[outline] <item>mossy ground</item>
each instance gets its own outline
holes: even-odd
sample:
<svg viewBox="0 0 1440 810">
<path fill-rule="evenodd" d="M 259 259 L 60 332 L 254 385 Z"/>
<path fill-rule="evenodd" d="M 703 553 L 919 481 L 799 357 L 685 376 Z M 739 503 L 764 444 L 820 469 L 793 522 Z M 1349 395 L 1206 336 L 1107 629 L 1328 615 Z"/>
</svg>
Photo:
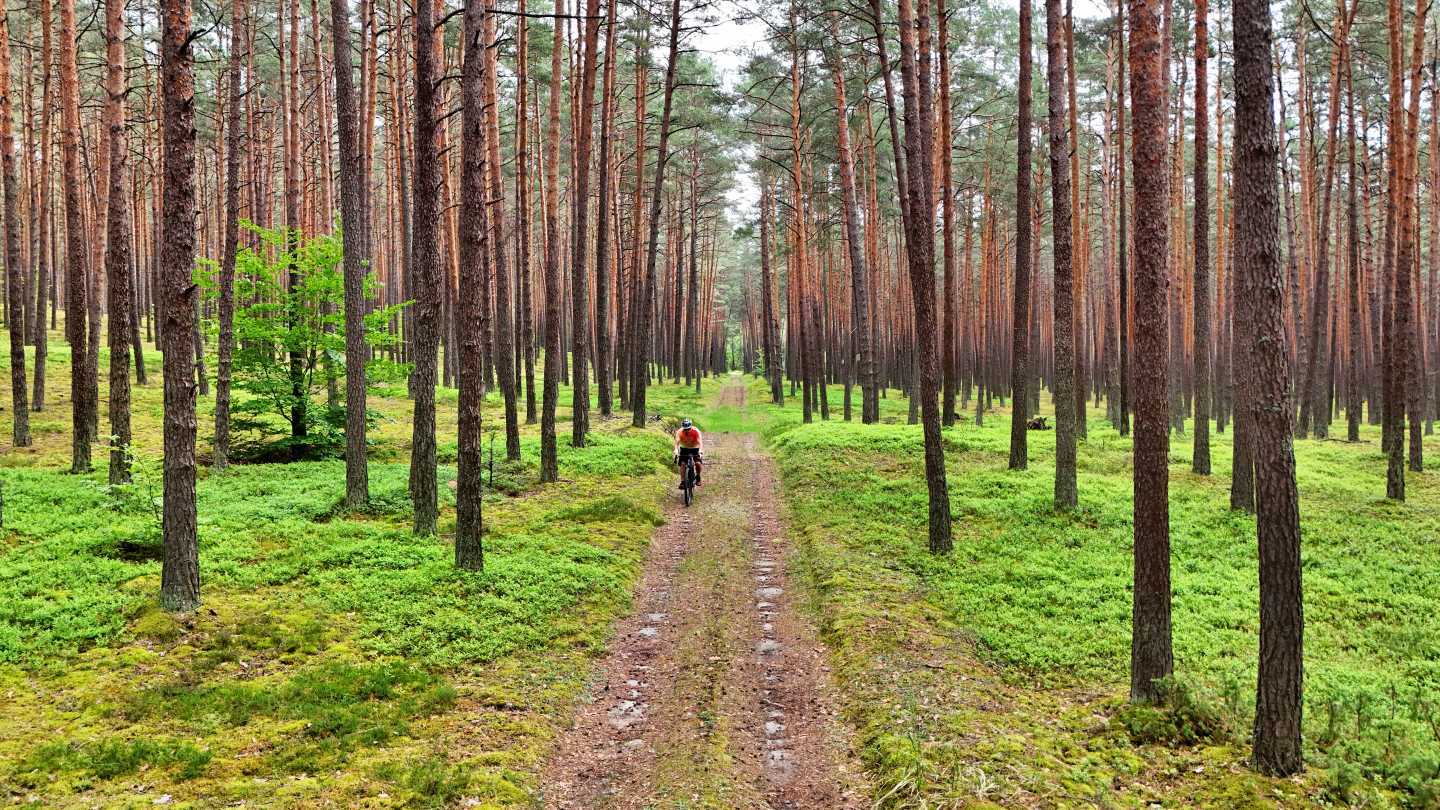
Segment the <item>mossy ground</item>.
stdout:
<svg viewBox="0 0 1440 810">
<path fill-rule="evenodd" d="M 1439 441 L 1426 437 L 1427 471 L 1410 475 L 1407 503 L 1386 502 L 1377 428 L 1365 427 L 1361 444 L 1310 440 L 1296 442 L 1302 512 L 1306 629 L 1306 724 L 1308 774 L 1293 780 L 1262 779 L 1246 767 L 1258 644 L 1257 563 L 1253 520 L 1228 510 L 1230 435 L 1213 435 L 1214 476 L 1190 473 L 1190 435 L 1172 437 L 1170 492 L 1178 707 L 1156 711 L 1125 708 L 1130 626 L 1131 510 L 1129 447 L 1093 405 L 1079 460 L 1080 509 L 1057 515 L 1052 504 L 1054 432 L 1030 432 L 1031 469 L 1008 472 L 1009 418 L 1003 407 L 975 426 L 972 411 L 945 434 L 956 552 L 942 559 L 926 550 L 926 500 L 919 428 L 905 425 L 906 402 L 892 391 L 882 403 L 882 425 L 841 422 L 839 388 L 831 388 L 832 420 L 802 425 L 798 397 L 775 409 L 762 382 L 752 382 L 747 412 L 714 411 L 710 422 L 763 433 L 777 458 L 808 595 L 884 806 L 1007 806 L 1291 806 L 1312 803 L 1440 807 L 1440 577 L 1435 550 L 1440 533 Z"/>
<path fill-rule="evenodd" d="M 594 421 L 588 448 L 569 447 L 568 407 L 560 408 L 560 484 L 540 486 L 537 482 L 538 428 L 525 427 L 521 464 L 503 462 L 503 433 L 497 437 L 496 487 L 486 499 L 486 569 L 483 574 L 455 571 L 452 559 L 455 391 L 440 389 L 438 419 L 442 513 L 439 537 L 413 538 L 406 481 L 411 407 L 400 389 L 370 399 L 382 416 L 372 436 L 371 507 L 361 515 L 344 511 L 342 461 L 236 466 L 221 474 L 202 468 L 198 491 L 203 606 L 193 614 L 173 617 L 157 609 L 159 531 L 152 500 L 158 494 L 161 400 L 159 354 L 147 352 L 151 383 L 134 389 L 136 486 L 113 490 L 104 483 L 105 448 L 95 446 L 96 474 L 69 475 L 69 348 L 51 335 L 47 411 L 32 415 L 35 447 L 11 449 L 7 422 L 0 451 L 5 507 L 0 545 L 0 794 L 8 800 L 47 806 L 148 806 L 167 795 L 173 806 L 441 806 L 462 801 L 488 806 L 531 805 L 542 760 L 557 729 L 564 725 L 615 618 L 625 612 L 667 489 L 669 444 L 661 425 L 633 430 L 627 418 Z M 651 389 L 652 410 L 669 415 L 698 401 L 695 393 L 667 386 Z M 200 455 L 207 455 L 214 399 L 199 399 Z M 498 393 L 485 406 L 486 426 L 500 426 Z"/>
<path fill-rule="evenodd" d="M 32 415 L 35 448 L 0 447 L 5 506 L 0 563 L 0 787 L 10 799 L 49 806 L 148 805 L 167 794 L 177 806 L 246 802 L 273 805 L 439 806 L 469 798 L 486 807 L 532 803 L 540 764 L 628 597 L 669 483 L 663 430 L 597 420 L 591 448 L 571 450 L 561 407 L 561 485 L 535 484 L 536 432 L 527 427 L 521 465 L 500 465 L 488 506 L 487 573 L 462 574 L 451 567 L 452 492 L 446 486 L 440 537 L 411 538 L 405 482 L 410 410 L 400 391 L 382 392 L 372 451 L 372 508 L 363 515 L 343 512 L 341 462 L 236 467 L 199 483 L 203 609 L 178 619 L 154 609 L 156 527 L 148 483 L 112 491 L 101 474 L 69 476 L 68 349 L 51 340 L 48 411 Z M 1215 435 L 1213 477 L 1189 473 L 1190 436 L 1172 438 L 1171 503 L 1179 709 L 1127 710 L 1131 482 L 1126 441 L 1093 409 L 1080 457 L 1080 509 L 1062 516 L 1050 509 L 1054 433 L 1031 433 L 1031 469 L 1007 472 L 1008 415 L 1004 409 L 945 431 L 957 551 L 943 560 L 926 554 L 919 429 L 904 425 L 906 400 L 890 391 L 879 427 L 840 422 L 838 388 L 832 421 L 801 425 L 795 397 L 782 410 L 767 405 L 764 385 L 753 381 L 747 409 L 720 407 L 708 396 L 670 386 L 651 389 L 652 412 L 697 416 L 703 429 L 762 432 L 777 458 L 797 552 L 791 568 L 830 648 L 832 668 L 883 806 L 1011 806 L 1440 806 L 1440 575 L 1434 551 L 1440 538 L 1439 443 L 1427 438 L 1428 471 L 1411 477 L 1407 503 L 1385 502 L 1377 431 L 1367 426 L 1363 443 L 1298 441 L 1306 606 L 1307 775 L 1286 781 L 1261 778 L 1245 767 L 1258 635 L 1254 525 L 1228 510 L 1229 435 Z M 159 362 L 150 351 L 151 386 L 135 389 L 136 454 L 153 465 L 160 448 Z M 441 480 L 453 479 L 454 390 L 440 390 Z M 202 397 L 198 421 L 204 455 L 212 401 Z M 486 424 L 499 425 L 497 401 L 490 400 Z"/>
</svg>

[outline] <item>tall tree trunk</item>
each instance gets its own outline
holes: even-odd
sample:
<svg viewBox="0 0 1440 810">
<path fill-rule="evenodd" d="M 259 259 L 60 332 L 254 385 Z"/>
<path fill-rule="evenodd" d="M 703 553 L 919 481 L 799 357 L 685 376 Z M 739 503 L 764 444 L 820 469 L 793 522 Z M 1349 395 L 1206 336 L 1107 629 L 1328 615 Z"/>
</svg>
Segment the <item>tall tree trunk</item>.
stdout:
<svg viewBox="0 0 1440 810">
<path fill-rule="evenodd" d="M 1211 290 L 1209 249 L 1208 98 L 1208 0 L 1197 0 L 1195 8 L 1195 64 L 1194 229 L 1193 286 L 1194 370 L 1195 380 L 1192 470 L 1198 475 L 1209 475 L 1211 471 L 1209 425 L 1211 414 Z"/>
<path fill-rule="evenodd" d="M 196 505 L 195 410 L 196 385 L 193 356 L 193 322 L 197 289 L 192 280 L 196 237 L 194 62 L 192 47 L 191 3 L 180 0 L 164 0 L 162 7 L 161 74 L 163 149 L 162 235 L 159 244 L 164 323 L 161 333 L 164 383 L 163 538 L 164 551 L 160 591 L 160 605 L 168 611 L 191 611 L 200 603 Z"/>
<path fill-rule="evenodd" d="M 572 264 L 571 283 L 572 305 L 572 446 L 583 447 L 589 427 L 589 413 L 588 340 L 590 334 L 588 280 L 588 220 L 590 201 L 590 172 L 595 84 L 600 14 L 599 0 L 586 0 L 583 43 L 584 53 L 580 81 L 579 123 L 574 166 L 574 204 L 572 220 Z"/>
<path fill-rule="evenodd" d="M 80 137 L 75 0 L 60 0 L 60 86 L 62 125 L 61 139 L 66 233 L 65 257 L 66 265 L 65 310 L 66 337 L 71 349 L 72 451 L 72 472 L 81 473 L 91 470 L 92 410 L 96 401 L 97 383 L 89 379 L 87 317 L 87 278 L 84 218 L 80 164 Z"/>
<path fill-rule="evenodd" d="M 459 384 L 455 564 L 460 568 L 483 571 L 483 485 L 482 410 L 485 381 L 483 370 L 483 321 L 487 318 L 482 290 L 488 276 L 490 256 L 487 193 L 488 124 L 485 113 L 485 87 L 488 70 L 485 0 L 467 0 L 464 11 L 464 58 L 461 91 L 462 109 L 462 146 L 460 193 L 460 275 L 458 291 Z M 501 366 L 501 376 L 512 374 L 512 369 Z"/>
<path fill-rule="evenodd" d="M 107 63 L 105 123 L 108 130 L 109 167 L 106 214 L 107 236 L 104 255 L 108 296 L 109 394 L 108 411 L 111 439 L 108 479 L 111 484 L 129 483 L 131 476 L 130 370 L 131 332 L 131 239 L 127 193 L 128 147 L 125 126 L 126 59 L 124 49 L 124 0 L 106 0 L 106 59 Z"/>
<path fill-rule="evenodd" d="M 1264 773 L 1280 776 L 1293 774 L 1303 767 L 1301 745 L 1302 612 L 1299 514 L 1293 448 L 1294 411 L 1288 399 L 1289 367 L 1284 345 L 1284 276 L 1279 255 L 1280 240 L 1276 169 L 1279 158 L 1272 111 L 1273 77 L 1269 62 L 1272 46 L 1270 9 L 1265 0 L 1236 0 L 1234 11 L 1236 269 L 1240 277 L 1241 318 L 1250 322 L 1253 339 L 1241 347 L 1245 387 L 1240 406 L 1249 411 L 1248 426 L 1254 433 L 1260 580 L 1260 649 L 1254 741 L 1255 766 Z"/>
<path fill-rule="evenodd" d="M 595 307 L 596 375 L 599 411 L 602 418 L 611 416 L 613 408 L 613 351 L 610 333 L 611 261 L 610 249 L 611 229 L 611 183 L 612 143 L 614 124 L 616 54 L 615 50 L 616 16 L 613 7 L 607 17 L 601 110 L 600 163 L 598 180 Z"/>
<path fill-rule="evenodd" d="M 293 293 L 301 283 L 297 254 L 302 235 L 303 180 L 301 174 L 300 95 L 299 0 L 288 0 L 289 27 L 288 34 L 288 49 L 284 47 L 285 35 L 281 36 L 280 51 L 288 51 L 281 73 L 285 76 L 285 192 L 286 247 L 289 253 L 287 289 L 292 292 L 287 314 L 290 328 L 296 329 L 304 315 L 301 302 Z M 289 353 L 289 379 L 291 386 L 291 437 L 298 440 L 308 436 L 309 398 L 306 382 L 306 356 L 299 346 L 291 346 Z M 304 452 L 303 441 L 296 441 L 293 446 L 296 459 Z"/>
<path fill-rule="evenodd" d="M 1348 312 L 1348 319 L 1347 406 L 1347 442 L 1360 441 L 1360 428 L 1363 394 L 1361 381 L 1362 351 L 1365 341 L 1361 320 L 1360 290 L 1362 282 L 1359 248 L 1360 236 L 1358 219 L 1357 186 L 1356 138 L 1353 78 L 1351 74 L 1351 65 L 1348 59 L 1345 66 L 1347 91 L 1347 154 L 1348 162 L 1347 185 L 1347 220 Z"/>
<path fill-rule="evenodd" d="M 770 239 L 769 229 L 771 221 L 770 204 L 771 188 L 768 178 L 761 180 L 762 186 L 760 208 L 760 252 L 763 316 L 765 320 L 765 360 L 767 377 L 770 383 L 772 402 L 780 407 L 784 405 L 783 367 L 778 324 L 778 313 L 773 298 L 774 282 L 772 278 Z"/>
<path fill-rule="evenodd" d="M 437 139 L 440 124 L 438 118 L 435 9 L 431 0 L 420 0 L 415 9 L 414 131 L 412 268 L 415 336 L 411 390 L 414 402 L 411 464 L 408 483 L 414 509 L 414 534 L 434 535 L 438 516 L 436 467 L 435 400 L 441 303 L 440 206 L 440 170 Z"/>
<path fill-rule="evenodd" d="M 52 64 L 53 21 L 50 0 L 38 0 L 38 22 L 41 28 L 40 66 L 42 78 L 42 90 L 39 143 L 40 163 L 38 180 L 31 179 L 38 188 L 31 217 L 35 225 L 36 284 L 34 308 L 32 314 L 32 337 L 35 347 L 35 370 L 30 406 L 39 413 L 45 409 L 46 377 L 48 342 L 45 315 L 47 301 L 53 302 L 51 288 L 55 269 L 51 261 L 51 193 L 52 189 L 51 166 Z"/>
<path fill-rule="evenodd" d="M 1031 0 L 1019 0 L 1019 75 L 1017 129 L 1015 278 L 1013 297 L 1011 377 L 1012 411 L 1009 468 L 1013 470 L 1027 469 L 1028 464 L 1028 386 L 1030 374 L 1030 354 L 1029 350 L 1031 229 L 1032 205 L 1031 199 L 1032 127 L 1032 11 Z"/>
<path fill-rule="evenodd" d="M 668 51 L 664 84 L 661 124 L 649 210 L 649 238 L 647 242 L 644 277 L 636 282 L 643 286 L 638 309 L 635 313 L 637 339 L 632 347 L 633 354 L 632 379 L 633 390 L 631 402 L 634 427 L 644 427 L 646 418 L 646 389 L 648 382 L 648 355 L 650 348 L 653 319 L 653 302 L 656 285 L 658 238 L 665 169 L 669 159 L 669 145 L 681 22 L 681 0 L 672 0 L 671 9 Z"/>
<path fill-rule="evenodd" d="M 1076 423 L 1073 243 L 1069 154 L 1064 21 L 1059 0 L 1046 0 L 1047 55 L 1048 122 L 1052 202 L 1052 243 L 1054 290 L 1053 326 L 1054 346 L 1053 386 L 1055 409 L 1056 461 L 1054 484 L 1054 506 L 1061 511 L 1074 509 L 1078 503 L 1076 461 Z"/>
<path fill-rule="evenodd" d="M 368 181 L 367 158 L 360 150 L 359 114 L 352 73 L 349 10 L 347 0 L 331 0 L 336 118 L 340 160 L 340 205 L 344 256 L 343 273 L 344 296 L 346 401 L 346 506 L 351 509 L 361 508 L 369 501 L 366 429 L 367 387 L 366 364 L 369 354 L 365 338 L 365 282 L 370 270 L 369 232 L 366 187 Z"/>
<path fill-rule="evenodd" d="M 536 420 L 534 357 L 535 352 L 532 265 L 530 247 L 532 206 L 530 197 L 529 156 L 528 32 L 526 0 L 518 0 L 517 40 L 516 157 L 517 243 L 517 298 L 520 317 L 516 327 L 522 354 L 526 401 L 526 424 L 534 424 Z M 509 443 L 507 427 L 507 454 Z"/>
<path fill-rule="evenodd" d="M 1299 435 L 1303 437 L 1313 421 L 1315 437 L 1322 438 L 1328 437 L 1329 412 L 1322 404 L 1328 402 L 1329 376 L 1328 364 L 1334 360 L 1326 357 L 1324 342 L 1334 326 L 1330 321 L 1330 278 L 1329 255 L 1331 202 L 1337 154 L 1340 111 L 1340 84 L 1341 70 L 1347 54 L 1349 35 L 1348 30 L 1354 11 L 1347 13 L 1343 0 L 1338 4 L 1335 34 L 1339 44 L 1333 50 L 1331 61 L 1329 112 L 1327 119 L 1327 158 L 1321 190 L 1321 217 L 1315 236 L 1314 290 L 1311 299 L 1312 304 L 1305 357 L 1306 367 L 1298 429 Z M 1351 0 L 1352 10 L 1356 0 Z"/>
<path fill-rule="evenodd" d="M 1126 91 L 1130 78 L 1126 71 L 1127 46 L 1125 40 L 1125 16 L 1122 11 L 1125 0 L 1116 0 L 1117 47 L 1120 78 L 1118 82 L 1117 169 L 1118 208 L 1117 221 L 1118 290 L 1119 304 L 1117 317 L 1119 322 L 1118 350 L 1119 358 L 1119 416 L 1118 433 L 1123 437 L 1130 435 L 1130 332 L 1131 294 L 1129 290 L 1129 221 L 1125 158 L 1127 133 L 1126 120 Z"/>
<path fill-rule="evenodd" d="M 518 370 L 515 360 L 515 324 L 511 319 L 512 299 L 506 259 L 504 228 L 506 224 L 503 172 L 500 156 L 499 104 L 497 99 L 496 76 L 498 66 L 495 14 L 485 13 L 483 24 L 483 35 L 487 44 L 484 55 L 488 62 L 485 73 L 485 103 L 487 162 L 490 187 L 489 211 L 491 232 L 490 239 L 493 260 L 494 298 L 494 364 L 497 369 L 504 407 L 506 458 L 516 462 L 520 457 L 520 444 L 517 399 Z"/>
<path fill-rule="evenodd" d="M 541 449 L 540 482 L 558 481 L 558 469 L 556 439 L 556 415 L 564 349 L 562 337 L 562 307 L 559 230 L 559 164 L 561 76 L 561 55 L 564 51 L 565 0 L 556 0 L 554 8 L 553 36 L 548 107 L 544 201 L 544 221 L 546 246 L 544 282 L 545 306 L 544 330 L 545 338 L 541 424 Z"/>
<path fill-rule="evenodd" d="M 869 273 L 865 261 L 856 188 L 853 155 L 851 150 L 848 120 L 849 113 L 846 95 L 842 56 L 839 50 L 838 14 L 832 12 L 831 19 L 832 38 L 837 46 L 833 52 L 830 66 L 836 94 L 837 146 L 846 244 L 852 277 L 851 293 L 852 327 L 860 369 L 859 377 L 862 390 L 862 423 L 872 423 L 878 420 L 878 413 L 872 415 L 872 399 L 877 399 L 874 351 L 869 328 L 871 316 L 868 300 Z M 769 301 L 767 288 L 765 303 L 768 319 Z M 950 405 L 953 412 L 953 386 Z M 945 334 L 952 335 L 948 328 Z"/>
<path fill-rule="evenodd" d="M 913 394 L 919 398 L 925 451 L 925 468 L 929 505 L 929 546 L 932 553 L 948 553 L 952 547 L 951 518 L 938 401 L 940 372 L 936 351 L 935 285 L 933 269 L 934 198 L 931 171 L 933 105 L 930 72 L 930 22 L 928 0 L 920 0 L 912 12 L 910 0 L 900 0 L 900 41 L 905 120 L 905 152 L 909 169 L 906 253 L 915 317 L 914 325 L 919 387 Z"/>
<path fill-rule="evenodd" d="M 943 324 L 941 334 L 942 394 L 941 398 L 942 424 L 946 426 L 954 425 L 956 417 L 957 372 L 955 331 L 957 327 L 956 300 L 957 273 L 954 238 L 954 211 L 952 121 L 950 90 L 951 77 L 949 59 L 948 19 L 944 0 L 936 0 L 936 18 L 938 31 L 940 130 L 939 158 L 941 175 L 940 192 L 942 207 Z"/>
<path fill-rule="evenodd" d="M 25 368 L 25 353 L 27 318 L 25 313 L 27 300 L 26 283 L 29 271 L 22 258 L 19 201 L 21 193 L 17 170 L 14 138 L 11 84 L 9 12 L 0 12 L 0 175 L 3 179 L 3 204 L 7 301 L 9 306 L 8 321 L 13 420 L 12 447 L 31 446 L 28 397 Z"/>
<path fill-rule="evenodd" d="M 1134 479 L 1134 565 L 1131 700 L 1150 702 L 1162 698 L 1160 681 L 1173 673 L 1168 496 L 1168 456 L 1169 446 L 1167 388 L 1169 374 L 1167 297 L 1168 277 L 1168 172 L 1166 166 L 1165 73 L 1160 32 L 1160 0 L 1129 0 L 1130 42 L 1130 80 L 1133 97 L 1133 168 L 1135 180 L 1135 337 L 1137 362 L 1144 372 L 1135 378 Z"/>
<path fill-rule="evenodd" d="M 241 170 L 244 159 L 245 139 L 241 129 L 242 67 L 246 58 L 249 18 L 245 0 L 233 0 L 230 43 L 230 74 L 228 78 L 227 141 L 226 155 L 227 159 L 225 225 L 224 241 L 219 280 L 219 324 L 214 434 L 214 467 L 222 470 L 228 465 L 230 449 L 230 418 L 233 354 L 235 345 L 234 326 L 235 291 L 234 287 L 239 235 Z"/>
</svg>

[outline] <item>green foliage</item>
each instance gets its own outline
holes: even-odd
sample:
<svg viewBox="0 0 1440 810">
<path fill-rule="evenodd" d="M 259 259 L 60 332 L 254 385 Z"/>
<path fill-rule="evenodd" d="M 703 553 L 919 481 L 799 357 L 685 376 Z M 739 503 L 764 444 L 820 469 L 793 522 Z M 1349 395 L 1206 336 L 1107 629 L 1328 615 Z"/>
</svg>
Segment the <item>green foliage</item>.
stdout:
<svg viewBox="0 0 1440 810">
<path fill-rule="evenodd" d="M 1127 703 L 1117 712 L 1116 719 L 1127 732 L 1133 741 L 1139 744 L 1194 745 L 1203 741 L 1223 738 L 1228 731 L 1225 719 L 1217 707 L 1198 696 L 1195 688 L 1171 676 L 1156 683 L 1163 699 L 1153 704 Z"/>
<path fill-rule="evenodd" d="M 464 794 L 471 783 L 471 774 L 469 769 L 461 765 L 449 763 L 443 757 L 432 756 L 417 759 L 404 763 L 388 762 L 379 768 L 378 773 L 381 777 L 400 786 L 410 794 L 412 806 L 431 808 L 443 808 L 449 806 Z"/>
<path fill-rule="evenodd" d="M 967 656 L 1053 717 L 1066 709 L 1045 696 L 1071 688 L 1123 690 L 1130 646 L 1131 512 L 1130 444 L 1092 410 L 1079 468 L 1081 503 L 1071 515 L 1052 510 L 1054 433 L 1030 433 L 1030 470 L 1006 470 L 1009 425 L 1002 412 L 978 428 L 966 420 L 944 433 L 957 550 L 940 559 L 926 552 L 926 497 L 918 427 L 828 422 L 799 425 L 798 404 L 770 407 L 764 383 L 751 384 L 749 415 L 725 415 L 767 435 L 779 463 L 793 525 L 803 542 L 802 566 L 822 612 L 827 639 L 842 655 L 845 688 L 868 696 L 860 714 L 894 723 L 908 712 L 884 701 L 894 691 L 861 685 L 884 660 L 892 670 L 901 660 L 883 644 L 927 645 L 959 635 Z M 1296 451 L 1301 498 L 1306 625 L 1306 754 L 1339 796 L 1396 795 L 1424 807 L 1437 786 L 1433 764 L 1440 759 L 1440 674 L 1434 662 L 1440 643 L 1440 616 L 1432 608 L 1440 573 L 1430 562 L 1440 533 L 1440 489 L 1430 472 L 1412 476 L 1406 504 L 1386 503 L 1377 434 L 1367 426 L 1361 443 L 1297 442 Z M 1186 688 L 1164 706 L 1117 708 L 1108 712 L 1125 745 L 1134 740 L 1186 746 L 1244 746 L 1252 715 L 1258 636 L 1257 558 L 1254 519 L 1228 509 L 1230 435 L 1212 435 L 1215 476 L 1189 473 L 1189 441 L 1173 441 L 1170 492 L 1175 657 Z M 1094 769 L 1095 757 L 1063 749 L 1087 738 L 1079 708 L 1074 731 L 1034 733 L 1060 747 L 1052 766 Z M 944 760 L 946 741 L 971 732 L 953 730 L 930 720 L 922 757 Z M 1029 706 L 994 720 L 998 740 L 1032 717 Z M 882 415 L 901 416 L 903 400 L 883 399 Z M 974 763 L 982 746 L 972 745 L 959 761 Z M 1119 763 L 1124 755 L 1111 741 L 1103 749 Z M 967 729 L 976 719 L 967 714 L 955 727 Z M 1172 748 L 1166 757 L 1199 757 Z"/>
<path fill-rule="evenodd" d="M 270 759 L 277 771 L 310 772 L 339 764 L 355 748 L 380 745 L 409 732 L 408 720 L 446 710 L 455 702 L 456 690 L 437 676 L 402 661 L 377 664 L 331 663 L 301 672 L 282 684 L 234 682 L 215 685 L 170 684 L 136 693 L 121 712 L 133 722 L 156 716 L 181 721 L 208 732 L 246 725 L 263 716 L 302 723 L 300 735 L 279 747 Z"/>
<path fill-rule="evenodd" d="M 143 768 L 156 767 L 173 768 L 175 778 L 183 780 L 194 779 L 202 774 L 212 759 L 212 753 L 182 741 L 141 739 L 131 740 L 107 738 L 96 741 L 79 743 L 51 742 L 42 744 L 16 766 L 12 775 L 18 784 L 31 788 L 39 786 L 54 774 L 66 772 L 79 772 L 100 779 L 107 779 L 135 773 Z"/>
<path fill-rule="evenodd" d="M 244 226 L 259 238 L 259 249 L 243 248 L 237 255 L 233 385 L 247 396 L 238 398 L 233 408 L 235 433 L 250 440 L 236 440 L 235 457 L 265 460 L 331 457 L 344 448 L 344 403 L 318 400 L 330 381 L 345 374 L 345 334 L 342 236 L 338 233 L 308 237 L 284 228 L 266 229 L 247 222 Z M 398 344 L 399 337 L 390 324 L 403 305 L 376 308 L 365 317 L 365 341 L 375 351 L 366 367 L 367 381 L 373 385 L 404 378 L 409 369 L 386 359 L 384 351 Z M 197 280 L 212 298 L 218 296 L 214 261 L 204 260 L 196 270 Z M 373 273 L 365 278 L 365 296 L 372 300 L 377 286 Z"/>
<path fill-rule="evenodd" d="M 666 491 L 668 439 L 659 429 L 632 429 L 626 420 L 598 420 L 587 448 L 560 443 L 562 483 L 540 486 L 536 479 L 537 437 L 527 427 L 518 463 L 497 458 L 486 511 L 487 570 L 456 573 L 449 538 L 455 468 L 440 466 L 441 535 L 412 538 L 406 464 L 410 409 L 401 383 L 388 379 L 375 388 L 370 507 L 358 513 L 343 508 L 343 464 L 337 460 L 232 467 L 221 475 L 202 470 L 197 486 L 203 605 L 195 613 L 172 617 L 154 606 L 159 577 L 158 503 L 161 394 L 159 386 L 135 388 L 134 484 L 111 488 L 102 475 L 61 475 L 70 451 L 62 420 L 31 449 L 0 455 L 6 498 L 6 532 L 0 536 L 0 691 L 8 702 L 0 717 L 0 785 L 21 786 L 40 803 L 133 804 L 140 777 L 125 778 L 129 762 L 156 794 L 171 793 L 177 805 L 248 804 L 275 806 L 366 804 L 385 792 L 393 805 L 437 805 L 474 799 L 486 806 L 533 804 L 537 774 L 555 730 L 564 723 L 616 616 L 626 608 Z M 56 397 L 68 386 L 68 352 L 57 342 L 49 382 Z M 438 434 L 454 437 L 454 390 L 439 390 Z M 184 740 L 210 759 L 209 766 L 189 767 L 166 740 Z M 498 391 L 485 402 L 487 424 L 498 425 Z M 130 748 L 127 741 L 144 739 L 162 746 Z M 656 400 L 671 398 L 669 387 L 656 387 Z M 204 398 L 197 422 L 208 423 Z M 426 756 L 440 745 L 449 757 Z"/>
</svg>

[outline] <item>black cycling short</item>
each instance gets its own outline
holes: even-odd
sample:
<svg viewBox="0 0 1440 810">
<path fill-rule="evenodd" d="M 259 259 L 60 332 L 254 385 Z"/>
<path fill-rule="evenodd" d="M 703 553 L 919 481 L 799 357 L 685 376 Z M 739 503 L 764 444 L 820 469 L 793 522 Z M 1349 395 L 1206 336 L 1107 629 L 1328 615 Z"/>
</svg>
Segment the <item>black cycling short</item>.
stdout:
<svg viewBox="0 0 1440 810">
<path fill-rule="evenodd" d="M 681 447 L 679 450 L 678 460 L 682 462 L 689 456 L 693 456 L 698 462 L 700 459 L 700 448 L 689 448 Z"/>
</svg>

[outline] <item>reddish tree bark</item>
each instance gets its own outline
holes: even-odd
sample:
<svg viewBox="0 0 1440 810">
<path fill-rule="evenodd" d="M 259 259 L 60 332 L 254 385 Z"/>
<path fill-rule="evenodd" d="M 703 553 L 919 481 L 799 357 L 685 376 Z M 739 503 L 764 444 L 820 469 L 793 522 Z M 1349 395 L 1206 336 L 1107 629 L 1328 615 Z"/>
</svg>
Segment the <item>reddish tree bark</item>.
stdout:
<svg viewBox="0 0 1440 810">
<path fill-rule="evenodd" d="M 631 311 L 636 321 L 636 339 L 631 348 L 633 353 L 631 406 L 633 413 L 632 425 L 644 428 L 646 421 L 646 389 L 648 382 L 648 359 L 653 321 L 653 301 L 656 285 L 658 237 L 665 171 L 669 157 L 669 140 L 672 128 L 672 113 L 681 28 L 681 0 L 672 0 L 671 8 L 668 51 L 664 83 L 661 124 L 649 210 L 649 238 L 647 243 L 644 276 L 636 281 L 644 288 L 637 298 L 637 311 Z M 641 181 L 637 173 L 637 184 Z"/>
<path fill-rule="evenodd" d="M 11 93 L 9 12 L 0 12 L 0 176 L 3 180 L 3 205 L 6 279 L 12 401 L 12 447 L 31 446 L 28 397 L 25 367 L 27 280 L 29 271 L 22 258 L 19 201 L 21 193 L 16 164 Z"/>
<path fill-rule="evenodd" d="M 589 427 L 589 344 L 588 239 L 592 138 L 600 8 L 599 0 L 586 0 L 583 42 L 584 52 L 580 81 L 579 119 L 574 166 L 574 195 L 571 242 L 572 340 L 571 344 L 572 378 L 572 446 L 583 447 Z"/>
<path fill-rule="evenodd" d="M 952 547 L 951 520 L 938 401 L 940 370 L 936 351 L 935 284 L 933 268 L 934 195 L 931 173 L 933 102 L 930 75 L 930 22 L 928 0 L 920 0 L 912 11 L 910 0 L 900 0 L 900 42 L 905 121 L 905 153 L 910 174 L 907 179 L 906 255 L 914 309 L 915 350 L 917 355 L 918 385 L 912 396 L 919 397 L 925 452 L 925 468 L 929 505 L 929 546 L 932 553 L 948 553 Z"/>
<path fill-rule="evenodd" d="M 559 165 L 561 74 L 561 55 L 564 50 L 564 0 L 555 0 L 546 139 L 547 150 L 544 185 L 545 270 L 544 275 L 545 308 L 544 325 L 545 343 L 543 377 L 543 396 L 541 416 L 541 447 L 540 482 L 552 482 L 558 479 L 556 436 L 556 414 L 561 374 L 563 346 L 561 323 L 562 314 L 559 227 Z"/>
</svg>

